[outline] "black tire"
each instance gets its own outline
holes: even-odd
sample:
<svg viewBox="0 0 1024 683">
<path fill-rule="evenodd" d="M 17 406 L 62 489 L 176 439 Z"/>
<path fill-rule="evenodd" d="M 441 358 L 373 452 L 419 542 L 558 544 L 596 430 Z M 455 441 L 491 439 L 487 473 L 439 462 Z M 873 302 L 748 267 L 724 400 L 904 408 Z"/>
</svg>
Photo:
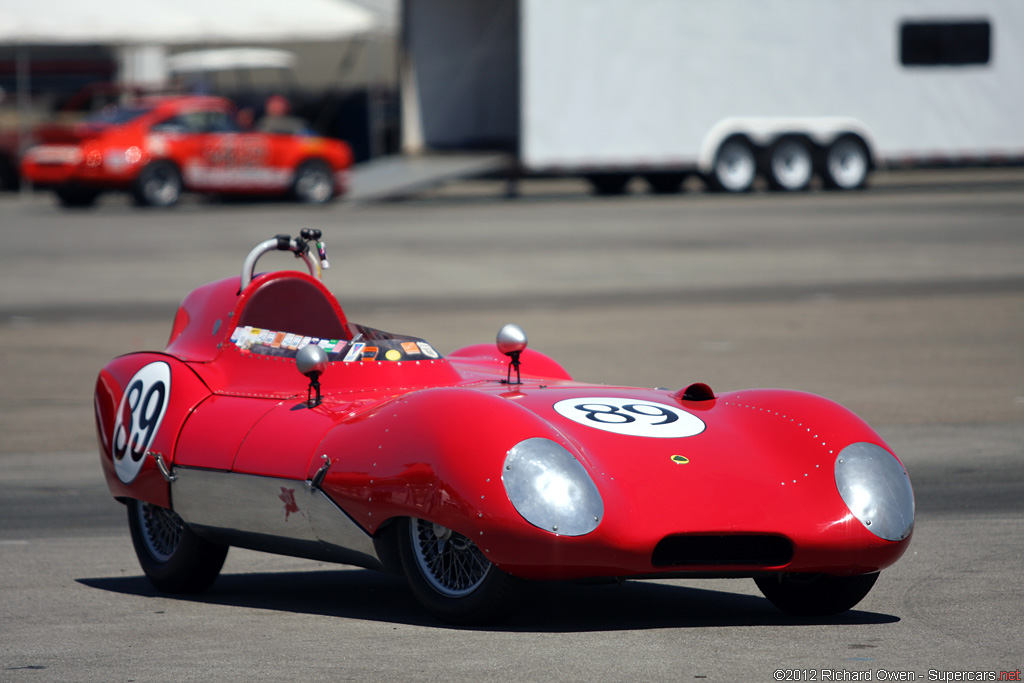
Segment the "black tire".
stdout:
<svg viewBox="0 0 1024 683">
<path fill-rule="evenodd" d="M 67 186 L 54 189 L 59 203 L 62 207 L 69 208 L 88 208 L 94 206 L 101 193 L 99 190 L 74 186 Z"/>
<path fill-rule="evenodd" d="M 676 194 L 681 192 L 683 188 L 683 183 L 686 178 L 686 173 L 666 172 L 661 173 L 651 173 L 643 176 L 649 187 L 651 192 L 655 194 Z"/>
<path fill-rule="evenodd" d="M 154 587 L 163 592 L 177 594 L 199 593 L 208 589 L 220 572 L 228 551 L 228 546 L 213 543 L 198 536 L 171 510 L 131 499 L 128 503 L 128 521 L 133 545 L 140 564 L 145 574 Z"/>
<path fill-rule="evenodd" d="M 335 196 L 334 181 L 330 166 L 322 160 L 309 160 L 301 164 L 296 170 L 291 189 L 291 195 L 296 201 L 306 204 L 323 204 L 332 200 Z"/>
<path fill-rule="evenodd" d="M 766 174 L 771 189 L 779 191 L 794 192 L 806 190 L 814 177 L 815 167 L 814 156 L 811 144 L 804 138 L 792 134 L 779 138 L 769 149 L 766 161 Z"/>
<path fill-rule="evenodd" d="M 5 155 L 0 155 L 0 191 L 17 191 L 20 187 L 20 175 L 16 163 L 9 157 Z"/>
<path fill-rule="evenodd" d="M 871 159 L 869 150 L 861 138 L 851 133 L 839 137 L 828 147 L 824 154 L 820 171 L 826 188 L 834 190 L 857 190 L 865 188 L 871 168 Z"/>
<path fill-rule="evenodd" d="M 850 576 L 834 576 L 822 574 L 812 574 L 784 573 L 772 576 L 755 578 L 755 582 L 765 597 L 781 610 L 789 614 L 799 616 L 829 616 L 851 609 L 861 601 L 870 591 L 878 577 L 878 573 Z"/>
<path fill-rule="evenodd" d="M 181 175 L 178 169 L 172 162 L 162 160 L 153 162 L 144 167 L 133 184 L 132 193 L 133 201 L 137 206 L 150 207 L 169 207 L 174 205 L 179 201 L 183 188 Z"/>
<path fill-rule="evenodd" d="M 716 153 L 712 168 L 707 178 L 711 190 L 735 193 L 749 192 L 757 176 L 758 167 L 756 150 L 746 137 L 739 135 L 735 135 L 723 141 Z"/>
<path fill-rule="evenodd" d="M 433 614 L 445 622 L 462 625 L 492 623 L 509 615 L 513 610 L 522 581 L 502 571 L 487 560 L 482 551 L 466 537 L 442 526 L 421 519 L 407 518 L 397 524 L 396 535 L 398 554 L 407 580 L 417 600 Z"/>
<path fill-rule="evenodd" d="M 591 185 L 594 194 L 601 196 L 615 196 L 624 194 L 628 183 L 633 177 L 627 173 L 602 173 L 587 175 L 586 179 Z"/>
</svg>

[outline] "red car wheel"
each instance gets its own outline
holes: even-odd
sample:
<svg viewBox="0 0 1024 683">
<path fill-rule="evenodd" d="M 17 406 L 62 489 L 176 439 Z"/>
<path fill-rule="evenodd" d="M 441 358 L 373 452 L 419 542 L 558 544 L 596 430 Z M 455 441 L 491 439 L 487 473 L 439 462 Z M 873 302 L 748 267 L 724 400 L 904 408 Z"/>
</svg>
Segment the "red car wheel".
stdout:
<svg viewBox="0 0 1024 683">
<path fill-rule="evenodd" d="M 182 191 L 182 179 L 177 167 L 169 161 L 155 161 L 146 166 L 141 172 L 135 182 L 132 193 L 135 203 L 140 206 L 161 207 L 167 207 L 172 206 L 178 202 Z"/>
<path fill-rule="evenodd" d="M 322 204 L 331 200 L 334 196 L 334 184 L 330 168 L 327 163 L 319 160 L 305 161 L 296 171 L 291 193 L 298 202 L 309 204 Z"/>
<path fill-rule="evenodd" d="M 512 610 L 514 597 L 521 582 L 493 565 L 470 539 L 447 528 L 421 519 L 410 518 L 401 522 L 397 530 L 398 552 L 404 572 L 415 596 L 430 611 L 445 621 L 463 624 L 476 624 L 492 622 L 507 616 Z"/>
<path fill-rule="evenodd" d="M 755 583 L 767 599 L 784 612 L 799 616 L 826 616 L 836 614 L 851 609 L 865 597 L 873 586 L 878 577 L 877 573 L 852 576 L 833 576 L 821 574 L 804 574 L 792 573 L 756 578 Z"/>
<path fill-rule="evenodd" d="M 229 547 L 214 543 L 197 536 L 173 511 L 136 500 L 128 502 L 128 521 L 133 545 L 140 564 L 149 581 L 159 590 L 169 593 L 198 593 L 207 589 L 214 581 L 222 568 Z"/>
</svg>

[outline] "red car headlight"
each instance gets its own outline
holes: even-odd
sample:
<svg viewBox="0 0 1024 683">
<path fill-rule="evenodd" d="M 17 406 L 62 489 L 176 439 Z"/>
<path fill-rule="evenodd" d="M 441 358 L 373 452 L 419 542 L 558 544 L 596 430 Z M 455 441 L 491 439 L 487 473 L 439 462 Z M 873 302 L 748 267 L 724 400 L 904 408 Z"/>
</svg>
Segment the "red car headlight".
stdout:
<svg viewBox="0 0 1024 683">
<path fill-rule="evenodd" d="M 542 438 L 530 438 L 519 443 L 508 451 L 503 467 L 502 480 L 510 501 L 522 517 L 534 526 L 559 535 L 580 536 L 592 532 L 598 525 L 603 515 L 603 502 L 597 489 L 584 467 L 567 449 L 552 441 Z"/>
<path fill-rule="evenodd" d="M 835 461 L 835 481 L 840 494 L 850 511 L 872 533 L 885 540 L 898 541 L 909 536 L 913 528 L 915 513 L 915 502 L 910 480 L 904 467 L 893 455 L 879 446 L 864 442 L 850 444 L 840 452 Z"/>
</svg>

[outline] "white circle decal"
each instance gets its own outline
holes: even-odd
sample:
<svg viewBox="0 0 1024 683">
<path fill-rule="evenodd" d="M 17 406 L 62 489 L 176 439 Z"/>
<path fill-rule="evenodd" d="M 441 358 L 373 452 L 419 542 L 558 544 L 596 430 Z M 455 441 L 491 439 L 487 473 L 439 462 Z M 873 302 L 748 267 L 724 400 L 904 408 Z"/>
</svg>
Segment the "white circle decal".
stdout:
<svg viewBox="0 0 1024 683">
<path fill-rule="evenodd" d="M 118 407 L 113 434 L 113 457 L 116 474 L 124 484 L 131 483 L 142 468 L 146 454 L 154 439 L 167 408 L 170 391 L 170 366 L 165 362 L 153 362 L 140 369 L 130 380 Z"/>
<path fill-rule="evenodd" d="M 660 403 L 627 398 L 595 397 L 582 397 L 559 401 L 552 407 L 561 415 L 577 423 L 605 431 L 631 436 L 662 438 L 679 438 L 693 436 L 702 432 L 705 428 L 704 422 L 694 415 L 676 407 Z"/>
</svg>

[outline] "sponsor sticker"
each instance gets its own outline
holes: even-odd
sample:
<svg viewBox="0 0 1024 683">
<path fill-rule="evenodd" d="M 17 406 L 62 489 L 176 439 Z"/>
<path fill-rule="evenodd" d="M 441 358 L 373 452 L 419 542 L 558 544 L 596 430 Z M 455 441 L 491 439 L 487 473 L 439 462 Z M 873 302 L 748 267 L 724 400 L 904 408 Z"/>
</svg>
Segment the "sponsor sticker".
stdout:
<svg viewBox="0 0 1024 683">
<path fill-rule="evenodd" d="M 434 350 L 432 346 L 426 342 L 417 342 L 417 345 L 422 353 L 426 356 L 434 359 L 439 358 L 438 351 Z"/>
<path fill-rule="evenodd" d="M 402 342 L 401 345 L 402 349 L 406 354 L 415 355 L 420 353 L 420 350 L 418 346 L 415 342 Z"/>
<path fill-rule="evenodd" d="M 390 361 L 394 361 L 401 360 L 402 356 L 401 352 L 395 349 L 388 349 L 385 354 L 385 358 Z"/>
<path fill-rule="evenodd" d="M 362 352 L 366 344 L 362 342 L 358 342 L 352 344 L 348 352 L 344 358 L 344 362 L 352 362 L 361 359 Z"/>
<path fill-rule="evenodd" d="M 363 349 L 360 361 L 370 361 L 375 360 L 378 352 L 379 348 L 375 346 L 367 346 Z"/>
</svg>

